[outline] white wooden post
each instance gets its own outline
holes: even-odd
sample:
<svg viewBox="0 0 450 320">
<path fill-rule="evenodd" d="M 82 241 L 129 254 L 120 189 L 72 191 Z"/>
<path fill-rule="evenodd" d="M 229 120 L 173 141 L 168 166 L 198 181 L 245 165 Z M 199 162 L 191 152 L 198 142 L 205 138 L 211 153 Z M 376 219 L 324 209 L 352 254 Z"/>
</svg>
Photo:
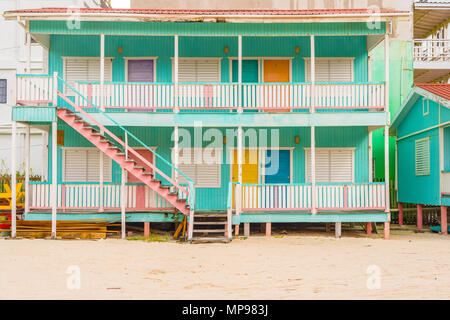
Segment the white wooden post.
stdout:
<svg viewBox="0 0 450 320">
<path fill-rule="evenodd" d="M 26 34 L 27 50 L 27 60 L 26 65 L 27 73 L 31 74 L 31 35 L 28 31 Z"/>
<path fill-rule="evenodd" d="M 372 135 L 373 137 L 372 131 L 369 127 L 368 130 L 368 155 L 369 159 L 368 163 L 369 173 L 369 183 L 373 182 L 373 160 L 372 162 L 373 154 L 373 148 Z"/>
<path fill-rule="evenodd" d="M 179 103 L 178 98 L 179 94 L 178 90 L 179 76 L 179 39 L 178 35 L 175 35 L 174 38 L 174 104 L 175 102 L 174 108 L 174 112 L 177 113 L 179 112 Z"/>
<path fill-rule="evenodd" d="M 16 177 L 17 165 L 17 161 L 16 157 L 17 151 L 17 125 L 16 121 L 12 121 L 12 128 L 11 151 L 11 193 L 12 191 L 11 198 L 11 237 L 14 238 L 16 237 L 16 195 L 17 197 L 16 191 L 17 181 Z"/>
<path fill-rule="evenodd" d="M 126 239 L 126 191 L 125 184 L 126 180 L 126 176 L 125 169 L 122 169 L 121 186 L 121 235 L 122 239 Z"/>
<path fill-rule="evenodd" d="M 56 229 L 57 207 L 57 120 L 52 123 L 52 176 L 51 195 L 52 217 L 52 231 L 51 235 L 52 239 L 56 239 Z"/>
<path fill-rule="evenodd" d="M 30 164 L 30 124 L 25 124 L 25 183 L 25 212 L 26 214 L 29 210 L 29 204 L 30 194 L 29 190 L 30 190 L 29 186 Z"/>
<path fill-rule="evenodd" d="M 390 70 L 389 66 L 390 62 L 390 41 L 389 36 L 387 33 L 385 36 L 385 83 L 386 89 L 385 87 L 386 99 L 386 114 L 387 116 L 385 128 L 385 173 L 386 203 L 386 208 L 385 210 L 388 214 L 390 211 L 390 192 L 389 159 L 389 136 L 390 114 L 389 107 L 390 91 L 389 93 L 390 78 L 389 74 Z M 390 215 L 389 218 L 390 221 Z"/>
<path fill-rule="evenodd" d="M 178 126 L 175 126 L 174 129 L 174 150 L 173 148 L 174 156 L 174 165 L 178 170 L 179 162 L 179 131 Z M 176 169 L 174 174 L 175 178 L 175 182 L 178 183 L 178 172 Z"/>
<path fill-rule="evenodd" d="M 235 198 L 236 208 L 236 214 L 240 215 L 242 208 L 242 188 L 243 176 L 242 172 L 243 154 L 243 140 L 242 142 L 243 134 L 243 130 L 242 126 L 238 126 L 238 136 L 237 151 L 238 173 L 238 184 L 235 188 L 236 192 Z M 233 157 L 234 159 L 234 154 Z"/>
<path fill-rule="evenodd" d="M 311 75 L 311 112 L 313 113 L 315 112 L 316 98 L 316 94 L 315 83 L 316 79 L 315 74 L 315 37 L 316 36 L 312 35 L 310 40 L 311 52 L 311 67 L 310 65 L 311 69 L 310 71 Z"/>
<path fill-rule="evenodd" d="M 315 143 L 315 126 L 311 126 L 311 175 L 312 197 L 312 214 L 316 214 L 317 212 L 317 198 L 316 177 L 316 164 Z"/>
<path fill-rule="evenodd" d="M 104 188 L 104 155 L 102 151 L 99 151 L 99 167 L 100 165 L 99 174 L 99 210 L 97 211 L 101 212 L 104 212 L 103 190 Z"/>
<path fill-rule="evenodd" d="M 105 70 L 105 35 L 101 33 L 100 38 L 100 106 L 101 110 L 105 111 L 104 90 Z"/>
<path fill-rule="evenodd" d="M 238 37 L 238 112 L 241 113 L 243 112 L 242 107 L 242 37 L 240 34 Z"/>
<path fill-rule="evenodd" d="M 42 153 L 42 162 L 41 177 L 41 181 L 47 181 L 48 177 L 48 132 L 44 131 L 43 131 L 41 135 L 41 140 L 43 148 Z"/>
</svg>

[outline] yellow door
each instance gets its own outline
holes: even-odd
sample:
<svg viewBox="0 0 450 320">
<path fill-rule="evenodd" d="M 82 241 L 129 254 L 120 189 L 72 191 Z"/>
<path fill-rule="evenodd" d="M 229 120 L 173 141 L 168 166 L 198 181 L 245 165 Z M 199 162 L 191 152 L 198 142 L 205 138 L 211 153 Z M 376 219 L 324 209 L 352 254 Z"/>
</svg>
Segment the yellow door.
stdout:
<svg viewBox="0 0 450 320">
<path fill-rule="evenodd" d="M 242 183 L 259 183 L 259 174 L 258 170 L 259 166 L 259 159 L 258 150 L 251 150 L 245 149 L 243 153 L 242 176 Z M 234 159 L 232 167 L 232 182 L 238 182 L 238 167 L 237 154 L 237 150 L 234 150 Z M 235 200 L 233 196 L 233 209 L 235 206 Z M 234 189 L 235 186 L 233 184 L 233 194 L 235 194 Z"/>
</svg>

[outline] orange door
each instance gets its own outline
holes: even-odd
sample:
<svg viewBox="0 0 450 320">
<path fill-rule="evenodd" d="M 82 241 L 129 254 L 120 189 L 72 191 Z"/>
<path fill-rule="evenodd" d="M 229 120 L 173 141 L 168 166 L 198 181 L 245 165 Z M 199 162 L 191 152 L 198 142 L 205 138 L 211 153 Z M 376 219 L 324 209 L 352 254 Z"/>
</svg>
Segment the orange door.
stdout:
<svg viewBox="0 0 450 320">
<path fill-rule="evenodd" d="M 265 86 L 264 93 L 265 111 L 277 110 L 278 111 L 289 111 L 290 99 L 289 86 L 271 85 L 270 84 Z M 289 60 L 264 60 L 264 83 L 288 83 L 290 80 L 289 74 L 290 68 Z"/>
<path fill-rule="evenodd" d="M 269 83 L 273 83 L 282 82 L 286 83 L 289 82 L 289 60 L 264 60 L 264 82 Z"/>
</svg>

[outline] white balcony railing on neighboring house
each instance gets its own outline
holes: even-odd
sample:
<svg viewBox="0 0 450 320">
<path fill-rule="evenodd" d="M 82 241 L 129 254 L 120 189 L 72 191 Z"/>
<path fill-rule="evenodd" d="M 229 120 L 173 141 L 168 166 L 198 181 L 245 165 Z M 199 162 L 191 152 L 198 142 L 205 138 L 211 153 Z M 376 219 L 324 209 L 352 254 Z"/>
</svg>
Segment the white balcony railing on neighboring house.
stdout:
<svg viewBox="0 0 450 320">
<path fill-rule="evenodd" d="M 25 74 L 21 75 L 17 75 L 16 82 L 16 103 L 19 105 L 41 105 L 51 103 L 53 102 L 56 96 L 55 87 L 55 81 L 53 76 L 49 75 L 44 75 Z"/>
<path fill-rule="evenodd" d="M 441 40 L 429 39 L 423 39 L 419 40 L 414 40 L 414 63 L 427 63 L 431 62 L 444 63 L 450 61 L 450 39 Z M 446 66 L 450 69 L 450 64 Z"/>
<path fill-rule="evenodd" d="M 450 195 L 450 171 L 443 171 L 440 176 L 441 186 L 441 194 L 443 194 Z"/>
</svg>

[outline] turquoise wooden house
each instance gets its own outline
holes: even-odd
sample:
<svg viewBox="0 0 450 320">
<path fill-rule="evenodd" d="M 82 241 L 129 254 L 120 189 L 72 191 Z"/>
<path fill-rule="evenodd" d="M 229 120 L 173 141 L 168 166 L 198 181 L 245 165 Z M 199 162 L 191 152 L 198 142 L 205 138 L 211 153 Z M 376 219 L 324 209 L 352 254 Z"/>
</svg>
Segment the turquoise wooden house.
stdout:
<svg viewBox="0 0 450 320">
<path fill-rule="evenodd" d="M 13 112 L 13 121 L 49 130 L 48 177 L 47 182 L 30 182 L 26 184 L 27 192 L 25 220 L 52 220 L 54 233 L 59 219 L 121 218 L 124 232 L 126 222 L 173 222 L 188 217 L 188 239 L 194 240 L 204 233 L 218 233 L 230 240 L 244 224 L 244 233 L 249 234 L 249 223 L 264 223 L 269 236 L 272 223 L 335 223 L 338 236 L 342 222 L 385 223 L 385 236 L 389 237 L 389 184 L 372 180 L 372 131 L 384 127 L 387 144 L 389 119 L 389 63 L 385 64 L 386 80 L 379 82 L 372 82 L 368 52 L 382 41 L 389 43 L 392 20 L 409 13 L 389 10 L 380 12 L 375 23 L 370 10 L 165 10 L 83 9 L 46 8 L 5 12 L 5 19 L 20 22 L 32 38 L 48 49 L 48 74 L 17 74 L 17 104 Z M 201 227 L 209 224 L 201 218 L 217 216 L 205 232 Z M 389 168 L 386 151 L 386 173 Z"/>
<path fill-rule="evenodd" d="M 399 224 L 403 225 L 403 203 L 417 204 L 417 225 L 420 230 L 423 226 L 423 205 L 441 206 L 441 229 L 443 234 L 447 234 L 447 208 L 450 204 L 450 84 L 415 84 L 413 89 L 396 115 L 391 126 L 391 134 L 396 135 L 397 153 L 397 168 L 399 215 Z"/>
</svg>

